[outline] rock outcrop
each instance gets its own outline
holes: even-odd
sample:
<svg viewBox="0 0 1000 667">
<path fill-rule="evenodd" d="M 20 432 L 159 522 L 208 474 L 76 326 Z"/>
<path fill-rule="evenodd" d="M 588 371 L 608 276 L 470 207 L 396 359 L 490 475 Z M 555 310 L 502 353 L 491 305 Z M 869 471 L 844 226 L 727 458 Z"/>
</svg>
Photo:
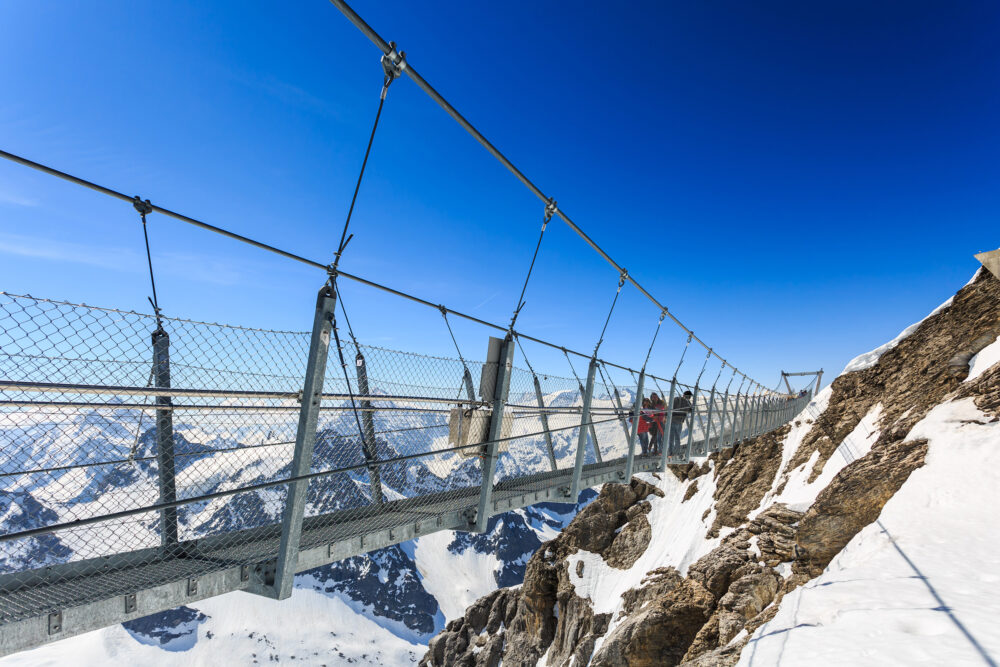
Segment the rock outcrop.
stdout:
<svg viewBox="0 0 1000 667">
<path fill-rule="evenodd" d="M 840 550 L 863 528 L 876 520 L 885 504 L 899 489 L 915 468 L 922 467 L 927 450 L 927 441 L 899 441 L 876 447 L 866 455 L 843 468 L 819 495 L 800 523 L 796 538 L 800 552 L 794 570 L 811 576 L 818 576 Z"/>
<path fill-rule="evenodd" d="M 940 402 L 969 396 L 993 420 L 1000 420 L 1000 364 L 967 383 L 969 349 L 980 350 L 1000 328 L 1000 281 L 985 271 L 958 293 L 952 304 L 927 319 L 869 368 L 844 374 L 833 382 L 827 407 L 821 415 L 804 415 L 795 426 L 811 425 L 787 464 L 781 469 L 789 426 L 711 455 L 707 461 L 667 467 L 686 488 L 674 501 L 685 508 L 706 484 L 714 483 L 713 504 L 702 516 L 702 522 L 715 512 L 708 537 L 724 536 L 718 546 L 689 566 L 685 575 L 668 565 L 647 571 L 638 586 L 623 593 L 615 614 L 595 614 L 591 600 L 578 596 L 572 581 L 586 576 L 584 561 L 568 557 L 581 551 L 599 554 L 608 568 L 626 570 L 638 563 L 657 527 L 650 524 L 651 501 L 662 492 L 638 478 L 625 485 L 608 484 L 556 539 L 544 544 L 529 560 L 522 588 L 499 591 L 479 601 L 434 639 L 421 665 L 528 666 L 545 657 L 548 665 L 723 667 L 736 664 L 750 635 L 775 616 L 783 596 L 819 574 L 861 529 L 877 520 L 886 503 L 924 462 L 928 442 L 906 439 L 915 424 Z M 804 513 L 777 503 L 758 511 L 770 491 L 781 493 L 791 474 L 809 463 L 808 482 L 815 482 L 836 450 L 875 406 L 880 405 L 877 440 L 863 454 L 838 471 Z M 965 365 L 949 364 L 960 355 Z"/>
<path fill-rule="evenodd" d="M 505 665 L 534 665 L 547 652 L 550 665 L 588 664 L 597 640 L 608 631 L 610 615 L 594 614 L 590 602 L 577 596 L 570 577 L 567 557 L 580 551 L 599 554 L 610 567 L 629 568 L 645 550 L 651 537 L 651 527 L 646 516 L 651 507 L 648 498 L 663 495 L 662 490 L 636 477 L 629 484 L 606 484 L 595 500 L 582 510 L 556 539 L 543 544 L 530 559 L 526 568 L 524 582 L 520 589 L 502 589 L 480 600 L 469 609 L 464 617 L 450 621 L 445 630 L 432 640 L 421 665 L 436 666 L 496 666 L 502 660 Z"/>
<path fill-rule="evenodd" d="M 957 292 L 950 305 L 925 319 L 913 332 L 883 354 L 871 368 L 843 374 L 833 381 L 828 408 L 815 418 L 815 424 L 791 459 L 788 469 L 793 469 L 808 462 L 814 451 L 819 454 L 810 472 L 809 482 L 815 480 L 840 443 L 851 434 L 863 417 L 878 403 L 882 406 L 880 425 L 882 434 L 877 445 L 900 440 L 936 405 L 942 402 L 949 393 L 959 389 L 968 369 L 957 375 L 948 362 L 1000 328 L 1000 281 L 987 271 L 980 271 L 975 280 Z"/>
</svg>

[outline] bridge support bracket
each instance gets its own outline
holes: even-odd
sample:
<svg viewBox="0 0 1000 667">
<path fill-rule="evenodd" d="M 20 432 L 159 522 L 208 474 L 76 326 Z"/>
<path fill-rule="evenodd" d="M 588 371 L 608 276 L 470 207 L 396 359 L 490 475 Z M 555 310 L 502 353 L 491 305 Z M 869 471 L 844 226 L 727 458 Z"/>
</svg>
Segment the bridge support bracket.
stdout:
<svg viewBox="0 0 1000 667">
<path fill-rule="evenodd" d="M 63 622 L 62 624 L 63 617 L 61 609 L 56 611 L 50 612 L 48 616 L 48 634 L 52 635 L 60 633 L 62 630 Z"/>
</svg>

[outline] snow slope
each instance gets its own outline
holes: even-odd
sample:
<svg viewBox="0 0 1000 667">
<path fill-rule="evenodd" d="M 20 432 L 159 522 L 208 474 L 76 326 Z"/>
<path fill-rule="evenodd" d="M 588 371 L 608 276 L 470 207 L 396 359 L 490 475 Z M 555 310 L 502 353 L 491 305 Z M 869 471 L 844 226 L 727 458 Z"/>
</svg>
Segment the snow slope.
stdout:
<svg viewBox="0 0 1000 667">
<path fill-rule="evenodd" d="M 298 589 L 292 597 L 279 603 L 258 596 L 238 592 L 200 602 L 197 606 L 206 618 L 190 624 L 191 642 L 182 637 L 168 642 L 165 648 L 138 640 L 120 625 L 72 638 L 8 657 L 2 662 L 7 667 L 63 667 L 70 665 L 128 664 L 186 667 L 265 664 L 275 662 L 308 665 L 414 665 L 426 648 L 402 639 L 351 609 L 343 600 L 308 589 Z M 278 615 L 276 604 L 280 604 L 282 612 Z"/>
<path fill-rule="evenodd" d="M 991 656 L 1000 656 L 1000 634 L 996 620 L 1000 617 L 1000 534 L 996 529 L 996 508 L 1000 502 L 1000 425 L 980 412 L 969 398 L 938 405 L 912 429 L 906 439 L 928 439 L 929 447 L 925 466 L 916 470 L 884 508 L 879 520 L 860 531 L 820 576 L 785 597 L 775 618 L 758 629 L 741 655 L 740 665 L 996 665 Z M 856 437 L 850 437 L 841 460 L 859 455 Z"/>
</svg>

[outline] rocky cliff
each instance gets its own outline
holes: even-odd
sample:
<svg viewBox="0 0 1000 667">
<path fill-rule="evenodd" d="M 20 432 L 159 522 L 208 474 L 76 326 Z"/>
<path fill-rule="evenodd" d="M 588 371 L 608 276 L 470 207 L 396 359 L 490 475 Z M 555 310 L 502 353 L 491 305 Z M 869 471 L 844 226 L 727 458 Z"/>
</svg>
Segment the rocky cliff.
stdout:
<svg viewBox="0 0 1000 667">
<path fill-rule="evenodd" d="M 522 587 L 501 589 L 479 600 L 431 641 L 422 665 L 514 666 L 735 665 L 756 631 L 776 617 L 784 597 L 819 576 L 852 539 L 873 522 L 928 456 L 927 420 L 933 408 L 971 399 L 980 415 L 971 421 L 984 426 L 1000 421 L 1000 363 L 970 376 L 970 362 L 1000 334 L 1000 281 L 983 270 L 955 297 L 896 341 L 856 360 L 788 426 L 662 475 L 639 475 L 628 484 L 611 484 L 554 539 L 541 545 L 528 562 Z M 994 429 L 983 436 L 1000 444 L 1000 435 Z"/>
</svg>

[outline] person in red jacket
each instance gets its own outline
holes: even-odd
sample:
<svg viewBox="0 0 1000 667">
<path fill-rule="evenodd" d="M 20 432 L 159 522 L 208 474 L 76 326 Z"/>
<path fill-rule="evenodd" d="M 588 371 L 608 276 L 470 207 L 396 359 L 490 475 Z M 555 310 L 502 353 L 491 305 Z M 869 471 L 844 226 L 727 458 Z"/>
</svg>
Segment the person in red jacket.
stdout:
<svg viewBox="0 0 1000 667">
<path fill-rule="evenodd" d="M 658 394 L 654 392 L 649 396 L 650 406 L 650 420 L 651 422 L 649 431 L 650 449 L 650 453 L 656 455 L 659 451 L 659 444 L 662 438 L 662 419 L 663 403 Z"/>
<path fill-rule="evenodd" d="M 650 399 L 644 398 L 642 401 L 637 432 L 640 443 L 641 451 L 641 456 L 646 456 L 649 452 L 649 433 L 650 427 L 653 421 L 650 408 L 651 408 Z"/>
</svg>

